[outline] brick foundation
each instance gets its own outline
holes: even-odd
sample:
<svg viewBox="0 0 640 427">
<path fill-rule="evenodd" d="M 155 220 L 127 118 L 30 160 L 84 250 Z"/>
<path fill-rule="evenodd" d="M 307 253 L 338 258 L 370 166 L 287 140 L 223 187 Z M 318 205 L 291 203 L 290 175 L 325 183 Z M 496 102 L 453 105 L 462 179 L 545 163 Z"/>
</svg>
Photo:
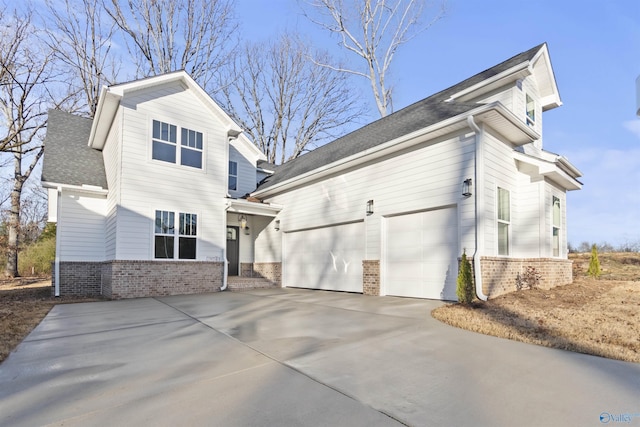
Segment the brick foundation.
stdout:
<svg viewBox="0 0 640 427">
<path fill-rule="evenodd" d="M 540 280 L 537 286 L 542 289 L 549 289 L 561 285 L 569 284 L 573 282 L 572 265 L 572 261 L 563 259 L 543 258 L 532 258 L 528 259 L 518 258 L 486 257 L 482 257 L 480 261 L 482 274 L 482 286 L 484 294 L 490 298 L 494 297 L 517 290 L 516 285 L 518 275 L 524 273 L 528 266 L 534 267 L 540 275 Z"/>
<path fill-rule="evenodd" d="M 363 260 L 363 295 L 369 295 L 380 296 L 380 260 Z"/>
<path fill-rule="evenodd" d="M 281 262 L 257 262 L 252 264 L 252 276 L 248 277 L 255 277 L 262 278 L 266 279 L 280 287 L 282 286 L 282 266 Z"/>
<path fill-rule="evenodd" d="M 246 277 L 250 278 L 254 277 L 254 270 L 253 263 L 240 263 L 240 277 Z"/>
<path fill-rule="evenodd" d="M 60 262 L 60 295 L 85 295 L 96 296 L 100 295 L 115 299 L 202 293 L 219 291 L 222 285 L 223 269 L 223 262 L 177 261 L 111 261 L 109 262 Z M 55 290 L 55 276 L 51 283 Z"/>
<path fill-rule="evenodd" d="M 102 295 L 102 285 L 101 281 L 103 262 L 60 262 L 60 295 L 89 296 L 98 296 Z M 52 295 L 55 295 L 55 273 L 52 276 Z M 51 270 L 55 272 L 55 264 Z"/>
</svg>

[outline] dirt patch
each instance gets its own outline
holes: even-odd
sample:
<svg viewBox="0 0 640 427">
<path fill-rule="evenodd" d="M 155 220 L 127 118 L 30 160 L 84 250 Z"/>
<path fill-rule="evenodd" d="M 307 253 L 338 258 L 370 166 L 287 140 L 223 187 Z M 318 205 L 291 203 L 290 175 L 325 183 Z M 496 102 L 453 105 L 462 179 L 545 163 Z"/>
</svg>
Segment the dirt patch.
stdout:
<svg viewBox="0 0 640 427">
<path fill-rule="evenodd" d="M 55 298 L 51 296 L 51 283 L 50 278 L 20 278 L 8 280 L 0 280 L 0 363 L 4 360 L 15 347 L 35 328 L 55 304 L 66 303 L 98 301 L 96 298 L 62 297 Z"/>
<path fill-rule="evenodd" d="M 498 337 L 632 362 L 640 363 L 640 254 L 604 254 L 599 257 L 604 272 L 599 280 L 586 277 L 590 254 L 571 254 L 570 259 L 574 260 L 574 283 L 549 290 L 525 290 L 503 295 L 485 302 L 480 301 L 468 306 L 453 304 L 436 309 L 431 313 L 435 318 L 453 326 Z"/>
</svg>

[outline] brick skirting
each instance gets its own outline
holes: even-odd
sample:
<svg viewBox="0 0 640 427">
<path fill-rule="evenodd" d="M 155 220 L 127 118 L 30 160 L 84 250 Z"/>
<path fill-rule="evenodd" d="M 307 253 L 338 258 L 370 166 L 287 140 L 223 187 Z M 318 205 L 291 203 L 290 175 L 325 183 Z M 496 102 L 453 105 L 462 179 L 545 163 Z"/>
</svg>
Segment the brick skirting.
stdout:
<svg viewBox="0 0 640 427">
<path fill-rule="evenodd" d="M 177 261 L 118 261 L 104 262 L 60 262 L 60 295 L 89 295 L 96 296 L 100 295 L 114 299 L 201 293 L 219 291 L 222 285 L 223 267 L 223 262 Z M 55 276 L 52 284 L 55 290 Z"/>
<path fill-rule="evenodd" d="M 491 257 L 481 257 L 482 285 L 484 294 L 490 298 L 494 297 L 517 290 L 516 286 L 518 275 L 524 273 L 529 266 L 534 267 L 540 275 L 540 279 L 538 283 L 538 287 L 544 289 L 549 289 L 561 285 L 569 284 L 573 282 L 572 261 L 564 259 L 544 258 L 513 258 Z"/>
<path fill-rule="evenodd" d="M 369 295 L 380 296 L 380 260 L 363 260 L 363 295 Z"/>
<path fill-rule="evenodd" d="M 99 296 L 103 294 L 101 280 L 103 266 L 103 262 L 60 262 L 60 295 L 89 296 Z M 52 295 L 55 295 L 55 274 L 52 274 Z M 52 271 L 55 271 L 55 263 L 52 263 Z"/>
<path fill-rule="evenodd" d="M 266 279 L 280 287 L 282 286 L 282 266 L 281 262 L 257 262 L 253 264 L 252 273 L 252 277 L 257 277 Z"/>
</svg>

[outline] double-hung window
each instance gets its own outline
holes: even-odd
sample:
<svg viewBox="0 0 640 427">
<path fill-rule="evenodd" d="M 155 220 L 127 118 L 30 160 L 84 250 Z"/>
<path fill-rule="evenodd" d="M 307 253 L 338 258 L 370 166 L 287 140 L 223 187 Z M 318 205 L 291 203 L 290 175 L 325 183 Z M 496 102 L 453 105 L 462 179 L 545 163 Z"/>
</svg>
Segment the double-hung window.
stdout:
<svg viewBox="0 0 640 427">
<path fill-rule="evenodd" d="M 185 128 L 181 128 L 180 139 L 180 145 L 177 141 L 178 137 L 177 126 L 156 120 L 152 121 L 152 159 L 202 169 L 203 143 L 203 133 Z"/>
<path fill-rule="evenodd" d="M 553 195 L 552 202 L 552 251 L 554 257 L 560 257 L 560 241 L 561 219 L 561 208 L 560 199 L 554 196 Z"/>
<path fill-rule="evenodd" d="M 238 170 L 238 163 L 234 161 L 229 161 L 229 167 L 228 186 L 228 190 L 234 191 L 237 190 Z"/>
<path fill-rule="evenodd" d="M 177 259 L 196 259 L 197 214 L 188 213 L 178 213 L 178 228 L 175 227 L 176 212 L 168 211 L 155 210 L 155 217 L 154 244 L 154 258 L 159 259 L 175 259 L 177 254 Z"/>
<path fill-rule="evenodd" d="M 510 193 L 508 190 L 498 187 L 497 219 L 498 241 L 498 255 L 509 255 L 509 231 L 511 219 L 510 218 Z"/>
<path fill-rule="evenodd" d="M 153 121 L 152 158 L 158 160 L 172 163 L 176 163 L 176 153 L 177 131 L 177 126 L 155 120 Z"/>
</svg>

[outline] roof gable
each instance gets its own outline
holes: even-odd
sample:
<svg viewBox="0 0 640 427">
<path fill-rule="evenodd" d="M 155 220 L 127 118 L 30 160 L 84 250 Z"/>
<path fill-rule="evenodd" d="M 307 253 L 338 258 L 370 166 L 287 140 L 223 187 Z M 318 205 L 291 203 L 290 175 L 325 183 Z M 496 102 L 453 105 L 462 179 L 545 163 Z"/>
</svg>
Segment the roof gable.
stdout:
<svg viewBox="0 0 640 427">
<path fill-rule="evenodd" d="M 96 112 L 95 118 L 88 141 L 89 146 L 101 150 L 104 146 L 108 132 L 113 122 L 117 110 L 123 98 L 128 94 L 138 91 L 151 89 L 169 84 L 179 83 L 187 90 L 191 90 L 195 95 L 214 115 L 220 119 L 229 135 L 236 136 L 242 131 L 238 126 L 210 96 L 184 71 L 177 71 L 171 73 L 155 76 L 102 88 Z"/>
<path fill-rule="evenodd" d="M 515 80 L 525 77 L 533 72 L 531 67 L 543 60 L 542 64 L 549 64 L 549 67 L 539 67 L 543 71 L 550 72 L 550 63 L 545 42 L 508 59 L 463 81 L 365 126 L 280 166 L 274 174 L 266 178 L 258 187 L 258 192 L 311 172 L 317 169 L 365 151 L 403 136 L 451 118 L 469 113 L 481 105 L 466 100 L 478 97 L 480 93 L 491 90 L 498 85 L 504 85 L 507 79 Z"/>
</svg>

